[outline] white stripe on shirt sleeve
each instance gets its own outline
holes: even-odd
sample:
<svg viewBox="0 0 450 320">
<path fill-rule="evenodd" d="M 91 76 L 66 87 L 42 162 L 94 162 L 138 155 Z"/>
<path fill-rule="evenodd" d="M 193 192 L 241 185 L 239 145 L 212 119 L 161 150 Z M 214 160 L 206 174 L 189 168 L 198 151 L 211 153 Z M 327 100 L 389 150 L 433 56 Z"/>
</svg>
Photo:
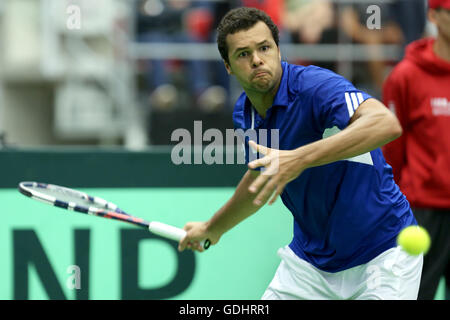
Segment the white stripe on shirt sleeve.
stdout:
<svg viewBox="0 0 450 320">
<path fill-rule="evenodd" d="M 356 93 L 352 92 L 350 95 L 353 103 L 353 107 L 355 111 L 356 111 L 359 106 L 358 99 L 357 101 Z"/>
<path fill-rule="evenodd" d="M 358 91 L 357 96 L 359 104 L 361 104 L 362 103 L 364 99 L 362 94 L 363 93 L 359 92 Z"/>
<path fill-rule="evenodd" d="M 345 98 L 349 114 L 350 119 L 353 116 L 354 112 L 352 105 L 352 103 L 350 99 L 349 93 L 347 92 L 345 92 Z"/>
</svg>

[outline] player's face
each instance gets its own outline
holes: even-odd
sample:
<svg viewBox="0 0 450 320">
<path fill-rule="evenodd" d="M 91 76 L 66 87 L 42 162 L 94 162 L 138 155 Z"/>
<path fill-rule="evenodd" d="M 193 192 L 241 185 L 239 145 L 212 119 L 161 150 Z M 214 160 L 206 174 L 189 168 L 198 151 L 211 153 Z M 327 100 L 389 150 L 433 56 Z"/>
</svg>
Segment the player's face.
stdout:
<svg viewBox="0 0 450 320">
<path fill-rule="evenodd" d="M 247 30 L 240 31 L 233 34 L 229 34 L 226 39 L 228 47 L 229 64 L 225 62 L 228 73 L 235 76 L 246 92 L 253 91 L 251 92 L 265 93 L 269 92 L 275 88 L 279 82 L 282 72 L 280 51 L 273 38 L 270 30 L 264 22 L 260 21 L 251 28 Z"/>
</svg>

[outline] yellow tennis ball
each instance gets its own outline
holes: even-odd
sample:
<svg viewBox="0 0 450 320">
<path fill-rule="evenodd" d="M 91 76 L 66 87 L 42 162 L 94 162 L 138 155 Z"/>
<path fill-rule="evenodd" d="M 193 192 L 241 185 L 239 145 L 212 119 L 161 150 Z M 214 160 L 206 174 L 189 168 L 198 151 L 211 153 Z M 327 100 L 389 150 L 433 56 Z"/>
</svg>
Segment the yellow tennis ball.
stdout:
<svg viewBox="0 0 450 320">
<path fill-rule="evenodd" d="M 421 253 L 426 254 L 430 246 L 431 242 L 430 237 L 426 229 L 422 227 L 413 225 L 415 226 L 410 226 L 403 229 L 399 234 L 397 238 L 397 243 L 409 254 L 415 256 L 421 254 Z"/>
</svg>

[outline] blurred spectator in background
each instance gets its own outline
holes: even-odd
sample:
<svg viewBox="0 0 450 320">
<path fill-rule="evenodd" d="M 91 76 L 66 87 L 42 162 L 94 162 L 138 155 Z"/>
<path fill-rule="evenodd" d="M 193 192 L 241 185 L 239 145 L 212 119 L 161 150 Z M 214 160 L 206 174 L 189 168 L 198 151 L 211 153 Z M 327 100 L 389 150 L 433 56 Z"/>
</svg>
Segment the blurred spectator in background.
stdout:
<svg viewBox="0 0 450 320">
<path fill-rule="evenodd" d="M 273 21 L 277 26 L 281 26 L 284 3 L 287 0 L 241 0 L 241 6 L 247 7 L 256 8 L 265 12 L 270 16 Z"/>
<path fill-rule="evenodd" d="M 426 22 L 426 16 L 427 0 L 396 0 L 391 4 L 390 9 L 395 20 L 396 20 L 402 31 L 404 40 L 403 44 L 406 45 L 422 37 L 424 33 Z"/>
<path fill-rule="evenodd" d="M 437 26 L 437 38 L 425 38 L 411 43 L 406 49 L 406 56 L 394 69 L 384 84 L 383 93 L 384 102 L 397 116 L 403 128 L 403 135 L 384 147 L 384 154 L 388 163 L 392 166 L 394 178 L 409 201 L 419 224 L 427 229 L 431 237 L 431 248 L 425 256 L 418 299 L 434 299 L 441 276 L 445 276 L 447 288 L 446 296 L 449 300 L 450 268 L 449 262 L 450 256 L 450 0 L 429 0 L 428 18 Z"/>
<path fill-rule="evenodd" d="M 404 36 L 401 27 L 394 17 L 392 3 L 388 3 L 374 0 L 369 3 L 356 3 L 352 5 L 345 5 L 340 12 L 339 21 L 340 27 L 347 36 L 354 42 L 367 45 L 374 45 L 393 44 L 402 45 L 404 41 Z M 386 73 L 386 64 L 385 62 L 375 58 L 381 52 L 376 47 L 372 47 L 366 51 L 369 58 L 368 65 L 368 73 L 374 86 L 374 91 L 380 93 Z M 380 15 L 379 28 L 369 28 L 367 24 L 369 16 L 367 10 L 369 6 L 376 6 Z M 375 57 L 372 59 L 369 57 Z"/>
<path fill-rule="evenodd" d="M 293 43 L 304 44 L 337 43 L 337 30 L 335 24 L 336 19 L 335 14 L 335 9 L 332 3 L 327 0 L 285 0 L 283 16 L 283 26 L 290 34 L 291 39 Z M 293 63 L 305 65 L 312 64 L 329 69 L 335 70 L 335 61 L 325 62 L 317 62 L 311 61 L 297 60 Z"/>
<path fill-rule="evenodd" d="M 151 90 L 150 103 L 152 108 L 160 110 L 170 110 L 189 101 L 188 105 L 193 105 L 205 111 L 212 111 L 219 110 L 225 106 L 227 98 L 227 92 L 223 86 L 216 85 L 208 61 L 202 60 L 197 60 L 180 61 L 168 60 L 151 60 L 148 66 L 147 73 L 148 89 Z M 137 37 L 139 42 L 170 43 L 202 43 L 210 41 L 214 23 L 215 13 L 215 4 L 209 1 L 165 0 L 139 0 L 137 10 Z M 186 94 L 192 95 L 193 101 L 180 96 L 180 90 L 174 78 L 175 71 L 182 69 L 183 74 L 177 78 L 187 87 Z"/>
<path fill-rule="evenodd" d="M 318 43 L 321 39 L 324 31 L 333 25 L 334 17 L 334 10 L 332 5 L 329 1 L 323 0 L 286 0 L 286 4 L 283 22 L 285 27 L 289 29 L 301 43 L 308 43 L 313 44 Z"/>
</svg>

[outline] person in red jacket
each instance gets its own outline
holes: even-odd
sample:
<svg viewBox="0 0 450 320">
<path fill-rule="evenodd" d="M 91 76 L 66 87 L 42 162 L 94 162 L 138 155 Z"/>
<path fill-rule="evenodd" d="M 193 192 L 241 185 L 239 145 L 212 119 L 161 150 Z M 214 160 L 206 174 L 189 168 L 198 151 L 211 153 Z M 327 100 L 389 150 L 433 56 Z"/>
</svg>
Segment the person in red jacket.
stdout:
<svg viewBox="0 0 450 320">
<path fill-rule="evenodd" d="M 387 161 L 392 167 L 395 180 L 410 203 L 418 223 L 429 231 L 432 241 L 431 248 L 425 256 L 418 299 L 433 299 L 441 278 L 445 275 L 448 295 L 450 285 L 450 108 L 450 0 L 429 0 L 428 19 L 438 27 L 438 38 L 425 38 L 416 41 L 407 46 L 404 59 L 395 67 L 383 86 L 383 101 L 397 116 L 403 128 L 403 136 L 385 146 L 383 152 Z"/>
</svg>

